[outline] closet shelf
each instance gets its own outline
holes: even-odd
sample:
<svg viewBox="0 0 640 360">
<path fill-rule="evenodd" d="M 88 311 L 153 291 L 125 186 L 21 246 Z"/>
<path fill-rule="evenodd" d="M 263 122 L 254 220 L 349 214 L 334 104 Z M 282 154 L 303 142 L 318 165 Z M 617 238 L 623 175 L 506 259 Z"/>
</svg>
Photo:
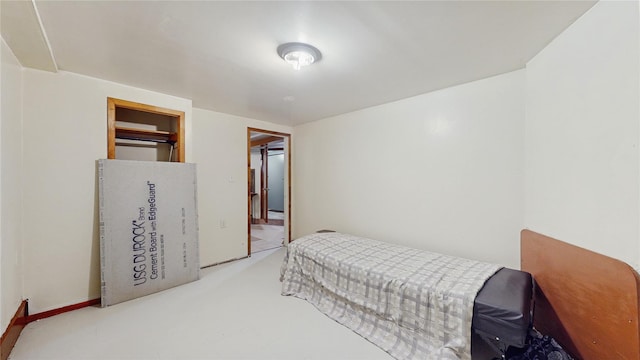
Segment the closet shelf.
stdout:
<svg viewBox="0 0 640 360">
<path fill-rule="evenodd" d="M 150 130 L 131 128 L 121 127 L 115 126 L 115 137 L 121 139 L 133 140 L 148 141 L 166 143 L 175 144 L 178 140 L 177 134 L 165 131 Z"/>
</svg>

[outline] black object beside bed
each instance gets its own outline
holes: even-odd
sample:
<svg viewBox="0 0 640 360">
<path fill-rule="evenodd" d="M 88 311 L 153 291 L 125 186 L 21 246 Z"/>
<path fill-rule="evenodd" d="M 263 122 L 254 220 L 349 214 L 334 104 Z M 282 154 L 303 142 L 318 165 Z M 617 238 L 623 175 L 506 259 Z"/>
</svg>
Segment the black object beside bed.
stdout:
<svg viewBox="0 0 640 360">
<path fill-rule="evenodd" d="M 525 347 L 527 336 L 532 325 L 533 281 L 531 274 L 527 272 L 506 268 L 502 268 L 487 280 L 474 301 L 474 310 L 472 324 L 472 358 L 480 360 L 501 357 L 509 347 L 521 348 Z"/>
</svg>

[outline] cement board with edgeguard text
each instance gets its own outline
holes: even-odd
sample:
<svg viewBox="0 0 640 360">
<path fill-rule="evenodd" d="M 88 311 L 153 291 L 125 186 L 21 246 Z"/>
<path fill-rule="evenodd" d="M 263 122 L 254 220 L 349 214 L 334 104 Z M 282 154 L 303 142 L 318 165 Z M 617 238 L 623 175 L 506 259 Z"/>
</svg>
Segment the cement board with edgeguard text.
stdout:
<svg viewBox="0 0 640 360">
<path fill-rule="evenodd" d="M 103 307 L 150 294 L 199 279 L 198 231 L 196 197 L 196 165 L 191 163 L 115 160 L 100 159 L 98 165 L 101 265 L 101 303 Z"/>
</svg>

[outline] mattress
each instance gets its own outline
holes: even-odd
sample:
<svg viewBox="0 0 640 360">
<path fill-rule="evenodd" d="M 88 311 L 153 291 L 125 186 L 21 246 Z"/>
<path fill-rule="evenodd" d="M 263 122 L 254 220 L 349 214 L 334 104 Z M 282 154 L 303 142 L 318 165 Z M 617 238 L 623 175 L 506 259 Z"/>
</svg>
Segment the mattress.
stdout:
<svg viewBox="0 0 640 360">
<path fill-rule="evenodd" d="M 281 271 L 283 285 L 281 294 L 294 296 L 307 300 L 332 319 L 351 329 L 398 359 L 471 359 L 471 333 L 474 299 L 489 277 L 501 268 L 499 265 L 454 257 L 340 233 L 310 234 L 289 244 Z"/>
<path fill-rule="evenodd" d="M 281 269 L 282 294 L 295 296 L 307 300 L 328 316 L 364 337 L 398 359 L 489 359 L 500 356 L 508 346 L 523 346 L 529 326 L 529 315 L 527 299 L 531 300 L 531 277 L 527 283 L 527 274 L 495 265 L 433 253 L 339 233 L 306 235 L 290 244 Z"/>
</svg>

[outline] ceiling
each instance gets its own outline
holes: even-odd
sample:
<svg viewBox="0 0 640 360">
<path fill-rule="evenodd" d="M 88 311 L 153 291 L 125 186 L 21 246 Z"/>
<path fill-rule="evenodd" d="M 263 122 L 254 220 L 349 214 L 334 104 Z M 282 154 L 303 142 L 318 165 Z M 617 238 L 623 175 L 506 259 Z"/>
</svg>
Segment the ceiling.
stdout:
<svg viewBox="0 0 640 360">
<path fill-rule="evenodd" d="M 16 2 L 2 0 L 0 4 L 2 36 L 24 66 L 51 71 L 68 71 L 181 97 L 192 99 L 195 107 L 288 125 L 294 125 L 348 112 L 519 69 L 561 32 L 591 7 L 596 1 L 356 1 L 255 1 L 22 1 Z M 279 44 L 295 41 L 306 42 L 322 51 L 322 61 L 296 72 L 277 55 L 276 49 Z"/>
</svg>

